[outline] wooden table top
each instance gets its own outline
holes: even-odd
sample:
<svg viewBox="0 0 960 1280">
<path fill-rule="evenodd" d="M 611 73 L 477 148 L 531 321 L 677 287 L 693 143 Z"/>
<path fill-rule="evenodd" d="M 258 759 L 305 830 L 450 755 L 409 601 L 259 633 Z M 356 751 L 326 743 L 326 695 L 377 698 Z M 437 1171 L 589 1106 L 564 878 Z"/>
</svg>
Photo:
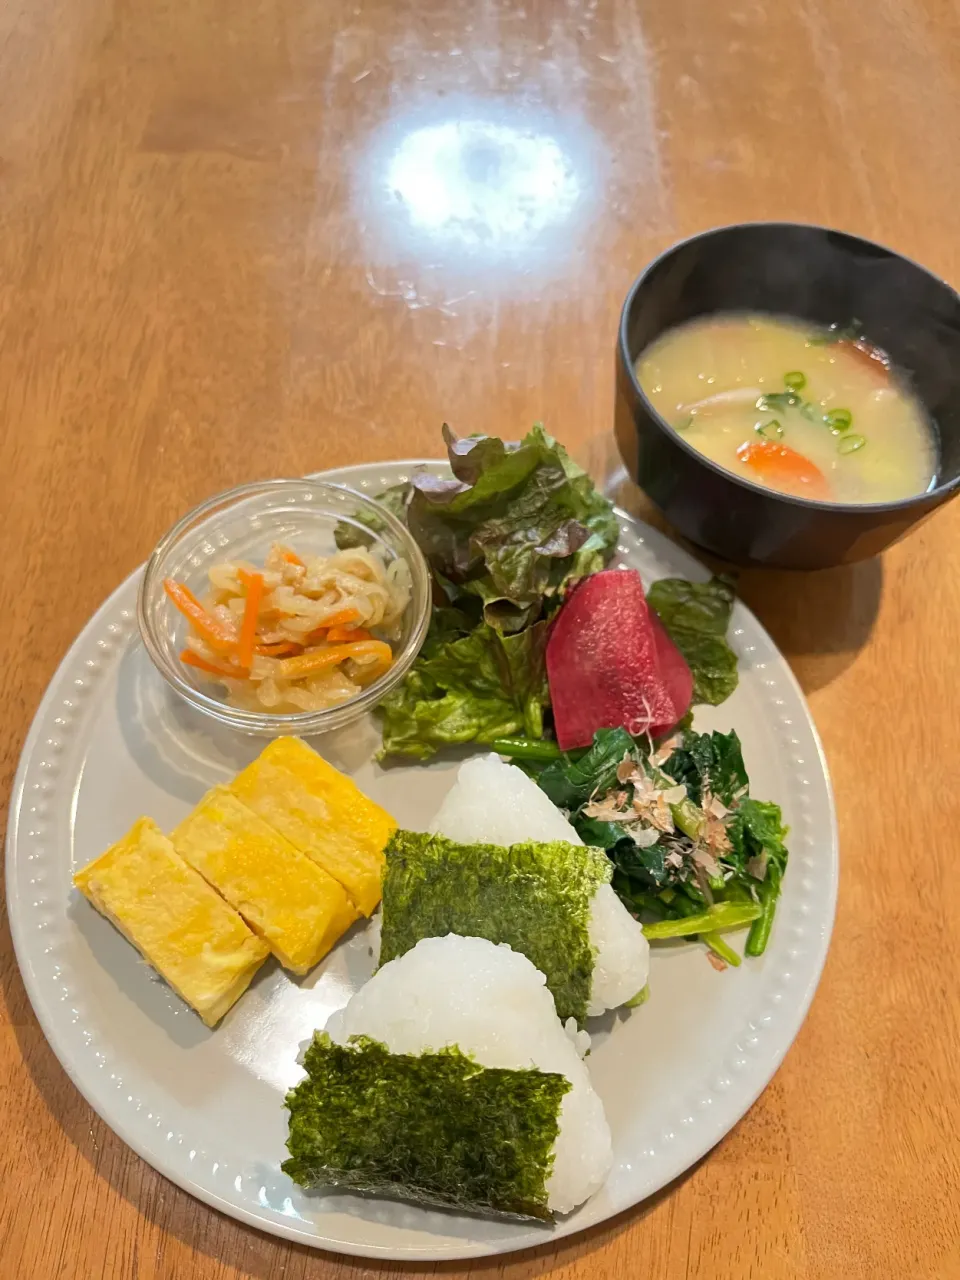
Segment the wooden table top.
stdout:
<svg viewBox="0 0 960 1280">
<path fill-rule="evenodd" d="M 213 491 L 242 481 L 368 460 L 437 453 L 439 424 L 514 435 L 541 418 L 601 480 L 617 485 L 611 436 L 614 332 L 624 292 L 642 266 L 669 242 L 715 223 L 777 217 L 828 223 L 886 241 L 959 283 L 960 33 L 956 0 L 736 0 L 503 0 L 347 0 L 322 4 L 40 0 L 0 9 L 0 492 L 0 723 L 0 789 L 5 803 L 20 747 L 43 689 L 80 626 L 180 513 Z M 784 649 L 807 693 L 833 769 L 844 863 L 836 931 L 822 986 L 798 1040 L 763 1097 L 712 1154 L 672 1188 L 609 1225 L 528 1254 L 463 1268 L 480 1277 L 840 1280 L 959 1277 L 960 889 L 951 869 L 958 841 L 960 503 L 877 561 L 817 576 L 747 574 L 742 592 Z M 136 1158 L 86 1106 L 47 1047 L 24 994 L 4 921 L 0 1029 L 0 1272 L 36 1280 L 229 1280 L 436 1274 L 432 1267 L 382 1267 L 323 1255 L 259 1234 L 195 1202 Z"/>
</svg>

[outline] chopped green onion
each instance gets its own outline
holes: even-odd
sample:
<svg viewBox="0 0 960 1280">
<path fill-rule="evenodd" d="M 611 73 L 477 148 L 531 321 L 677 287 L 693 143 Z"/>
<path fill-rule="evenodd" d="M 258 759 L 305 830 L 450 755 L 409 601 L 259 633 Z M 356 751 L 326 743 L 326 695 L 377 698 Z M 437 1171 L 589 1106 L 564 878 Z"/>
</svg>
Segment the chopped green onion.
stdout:
<svg viewBox="0 0 960 1280">
<path fill-rule="evenodd" d="M 831 429 L 842 432 L 847 430 L 852 425 L 852 413 L 847 409 L 841 408 L 830 411 L 824 416 L 824 420 Z"/>
<path fill-rule="evenodd" d="M 647 1001 L 649 997 L 649 984 L 645 984 L 635 995 L 625 1002 L 624 1007 L 632 1009 L 641 1005 Z"/>
<path fill-rule="evenodd" d="M 803 404 L 800 410 L 802 416 L 812 422 L 823 422 L 823 416 L 818 405 L 808 401 Z"/>
<path fill-rule="evenodd" d="M 757 398 L 756 407 L 761 410 L 772 411 L 782 411 L 788 408 L 798 406 L 801 402 L 801 398 L 796 392 L 790 390 L 782 392 L 766 393 Z"/>
<path fill-rule="evenodd" d="M 777 419 L 773 419 L 765 424 L 757 424 L 755 428 L 759 435 L 768 440 L 775 439 L 782 439 L 785 431 Z"/>
<path fill-rule="evenodd" d="M 695 416 L 692 413 L 687 415 L 676 423 L 674 425 L 674 429 L 679 432 L 687 430 L 692 424 Z"/>
<path fill-rule="evenodd" d="M 837 447 L 840 454 L 845 455 L 850 454 L 860 449 L 865 446 L 866 440 L 862 435 L 856 434 L 851 434 L 843 437 L 839 442 Z"/>
<path fill-rule="evenodd" d="M 792 371 L 784 374 L 784 382 L 787 387 L 795 391 L 801 391 L 806 385 L 807 380 L 805 374 L 801 371 Z"/>
</svg>

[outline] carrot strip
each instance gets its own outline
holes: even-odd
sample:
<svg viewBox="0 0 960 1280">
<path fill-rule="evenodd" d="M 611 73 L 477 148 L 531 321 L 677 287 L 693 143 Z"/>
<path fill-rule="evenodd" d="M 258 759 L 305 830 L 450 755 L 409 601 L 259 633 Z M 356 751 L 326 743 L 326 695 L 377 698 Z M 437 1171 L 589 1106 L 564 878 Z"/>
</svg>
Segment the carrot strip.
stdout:
<svg viewBox="0 0 960 1280">
<path fill-rule="evenodd" d="M 303 645 L 293 641 L 279 641 L 275 643 L 255 645 L 254 652 L 258 656 L 281 657 L 300 655 L 303 651 Z"/>
<path fill-rule="evenodd" d="M 360 612 L 354 609 L 345 609 L 334 614 L 325 622 L 309 633 L 305 638 L 307 643 L 323 643 L 328 637 L 328 629 L 346 626 L 357 622 L 360 618 Z"/>
<path fill-rule="evenodd" d="M 378 664 L 389 666 L 393 658 L 391 647 L 384 642 L 373 640 L 332 646 L 279 661 L 276 674 L 281 679 L 298 679 L 337 665 L 350 658 L 358 659 L 375 658 Z"/>
<path fill-rule="evenodd" d="M 181 661 L 186 665 L 191 666 L 213 675 L 234 678 L 242 678 L 244 673 L 236 669 L 222 667 L 208 661 L 191 649 L 187 648 L 180 653 Z"/>
<path fill-rule="evenodd" d="M 264 592 L 264 579 L 262 573 L 248 573 L 241 569 L 239 575 L 247 590 L 246 598 L 237 654 L 237 662 L 248 671 L 253 659 L 260 603 Z"/>
<path fill-rule="evenodd" d="M 362 665 L 352 674 L 351 678 L 363 687 L 372 683 L 387 671 L 392 666 L 393 660 L 392 655 L 388 658 L 384 657 L 377 657 L 373 662 Z"/>
<path fill-rule="evenodd" d="M 164 582 L 164 590 L 171 601 L 190 622 L 199 635 L 213 648 L 225 653 L 233 654 L 237 645 L 236 633 L 207 611 L 187 587 L 171 578 L 166 578 Z"/>
<path fill-rule="evenodd" d="M 350 646 L 354 651 L 351 655 L 354 660 L 372 658 L 372 661 L 357 661 L 356 669 L 351 678 L 364 687 L 372 683 L 388 670 L 393 662 L 393 654 L 389 645 L 379 641 L 371 640 L 356 643 Z"/>
<path fill-rule="evenodd" d="M 761 477 L 797 495 L 819 498 L 830 498 L 830 488 L 821 470 L 806 457 L 788 446 L 778 442 L 762 440 L 742 444 L 737 450 L 737 458 Z"/>
<path fill-rule="evenodd" d="M 295 680 L 319 672 L 342 662 L 351 655 L 345 651 L 350 647 L 343 645 L 313 650 L 298 656 L 279 660 L 275 676 L 281 679 Z"/>
<path fill-rule="evenodd" d="M 294 552 L 288 548 L 283 548 L 281 553 L 284 560 L 290 564 L 298 567 L 305 568 L 305 562 Z"/>
<path fill-rule="evenodd" d="M 344 626 L 358 622 L 361 616 L 358 610 L 352 608 L 348 608 L 334 614 L 321 625 L 324 630 L 334 627 Z"/>
<path fill-rule="evenodd" d="M 369 641 L 375 639 L 370 631 L 360 627 L 332 626 L 327 632 L 326 639 L 328 643 L 339 643 L 355 641 Z"/>
</svg>

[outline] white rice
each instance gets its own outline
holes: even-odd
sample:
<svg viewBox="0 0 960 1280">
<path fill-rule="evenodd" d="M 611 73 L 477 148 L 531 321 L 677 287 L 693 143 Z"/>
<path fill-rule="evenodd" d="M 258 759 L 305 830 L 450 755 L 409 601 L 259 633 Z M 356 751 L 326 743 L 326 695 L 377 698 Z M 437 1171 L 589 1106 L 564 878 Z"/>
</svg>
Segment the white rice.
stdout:
<svg viewBox="0 0 960 1280">
<path fill-rule="evenodd" d="M 461 844 L 487 843 L 505 846 L 526 841 L 563 841 L 579 845 L 583 843 L 574 828 L 533 780 L 516 766 L 505 763 L 495 754 L 470 757 L 459 768 L 456 782 L 445 798 L 429 829 Z"/>
<path fill-rule="evenodd" d="M 575 829 L 538 786 L 524 771 L 492 754 L 470 758 L 461 765 L 454 786 L 446 796 L 429 830 L 463 844 L 482 842 L 505 845 L 527 841 L 562 841 L 583 844 Z M 620 1005 L 637 994 L 647 982 L 649 971 L 649 946 L 639 925 L 624 907 L 609 884 L 598 888 L 590 908 L 589 935 L 596 956 L 588 1015 L 595 1016 Z"/>
<path fill-rule="evenodd" d="M 574 1043 L 561 1025 L 543 975 L 526 958 L 503 944 L 449 934 L 445 937 L 422 939 L 411 951 L 383 966 L 344 1008 L 331 1016 L 325 1029 L 336 1043 L 346 1043 L 352 1035 L 365 1035 L 384 1043 L 392 1052 L 414 1054 L 454 1045 L 484 1066 L 504 1068 L 536 1068 L 565 1075 L 573 1085 L 561 1103 L 553 1166 L 547 1181 L 548 1203 L 553 1212 L 568 1213 L 602 1186 L 612 1163 L 611 1137 L 604 1110 Z"/>
</svg>

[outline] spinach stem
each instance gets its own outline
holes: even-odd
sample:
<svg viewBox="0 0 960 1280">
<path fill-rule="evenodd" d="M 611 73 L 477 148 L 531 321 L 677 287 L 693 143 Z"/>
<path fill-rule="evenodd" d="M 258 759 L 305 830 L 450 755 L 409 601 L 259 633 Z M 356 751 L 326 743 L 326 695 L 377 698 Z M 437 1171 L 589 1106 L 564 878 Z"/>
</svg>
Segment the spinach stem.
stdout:
<svg viewBox="0 0 960 1280">
<path fill-rule="evenodd" d="M 651 941 L 707 933 L 744 926 L 761 916 L 762 907 L 754 903 L 718 903 L 704 911 L 681 919 L 656 921 L 643 927 L 644 935 Z"/>
<path fill-rule="evenodd" d="M 518 759 L 547 763 L 564 760 L 564 754 L 555 742 L 525 738 L 506 737 L 495 739 L 491 744 L 491 749 L 496 753 Z"/>
<path fill-rule="evenodd" d="M 632 997 L 624 1003 L 624 1007 L 632 1009 L 645 1003 L 649 997 L 649 982 Z"/>
<path fill-rule="evenodd" d="M 778 893 L 771 884 L 767 883 L 760 888 L 760 913 L 751 926 L 745 946 L 745 953 L 753 958 L 762 955 L 768 942 L 776 909 Z"/>
<path fill-rule="evenodd" d="M 702 936 L 702 940 L 711 951 L 728 964 L 737 968 L 741 963 L 741 957 L 716 933 L 707 933 Z"/>
<path fill-rule="evenodd" d="M 678 804 L 670 805 L 671 812 L 675 825 L 692 840 L 696 841 L 699 837 L 703 828 L 704 818 L 703 812 L 687 797 Z"/>
</svg>

